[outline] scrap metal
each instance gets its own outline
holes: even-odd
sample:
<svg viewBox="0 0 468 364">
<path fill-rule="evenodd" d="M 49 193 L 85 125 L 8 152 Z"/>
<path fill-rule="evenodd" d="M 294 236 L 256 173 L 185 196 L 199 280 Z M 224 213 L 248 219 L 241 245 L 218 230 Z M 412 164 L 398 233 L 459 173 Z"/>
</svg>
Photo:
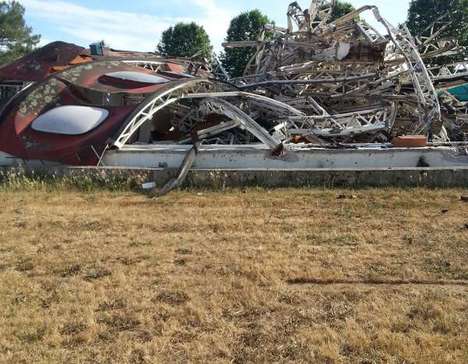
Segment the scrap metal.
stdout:
<svg viewBox="0 0 468 364">
<path fill-rule="evenodd" d="M 167 184 L 165 190 L 178 186 L 191 167 L 205 155 L 211 155 L 199 165 L 216 168 L 221 165 L 219 151 L 225 153 L 225 166 L 241 162 L 238 151 L 250 151 L 244 162 L 253 168 L 268 165 L 286 168 L 294 161 L 300 161 L 296 166 L 325 165 L 329 162 L 311 160 L 308 152 L 320 157 L 337 148 L 350 155 L 356 151 L 368 150 L 386 167 L 390 159 L 374 151 L 380 148 L 385 154 L 395 137 L 418 134 L 426 136 L 433 145 L 451 145 L 464 150 L 468 123 L 468 102 L 458 95 L 468 81 L 467 59 L 458 63 L 442 63 L 448 56 L 452 58 L 466 51 L 457 41 L 445 36 L 448 18 L 443 15 L 419 37 L 414 37 L 406 26 L 394 27 L 383 17 L 376 6 L 365 6 L 337 19 L 332 19 L 334 0 L 313 0 L 305 11 L 295 2 L 287 8 L 287 27 L 266 26 L 258 40 L 225 43 L 226 48 L 247 47 L 255 49 L 242 77 L 231 79 L 215 56 L 211 62 L 194 57 L 187 59 L 169 59 L 156 54 L 108 51 L 83 63 L 71 61 L 84 52 L 77 48 L 55 68 L 41 67 L 41 74 L 30 78 L 31 83 L 8 102 L 0 113 L 0 151 L 12 159 L 44 161 L 72 165 L 115 165 L 136 162 L 133 153 L 167 155 L 167 162 L 146 160 L 144 166 L 162 168 L 179 160 L 179 177 Z M 70 105 L 79 105 L 96 118 L 87 122 L 87 132 L 77 135 L 65 135 L 52 127 L 46 132 L 39 126 L 44 123 L 50 126 L 58 115 L 62 115 L 60 130 L 74 130 L 74 120 L 68 116 Z M 362 19 L 364 13 L 372 16 L 378 26 L 374 27 Z M 421 164 L 418 158 L 394 165 Z M 360 156 L 355 163 L 375 165 Z M 335 166 L 344 164 L 330 156 Z M 442 159 L 435 155 L 431 159 L 441 164 Z M 119 150 L 121 159 L 115 158 Z"/>
</svg>

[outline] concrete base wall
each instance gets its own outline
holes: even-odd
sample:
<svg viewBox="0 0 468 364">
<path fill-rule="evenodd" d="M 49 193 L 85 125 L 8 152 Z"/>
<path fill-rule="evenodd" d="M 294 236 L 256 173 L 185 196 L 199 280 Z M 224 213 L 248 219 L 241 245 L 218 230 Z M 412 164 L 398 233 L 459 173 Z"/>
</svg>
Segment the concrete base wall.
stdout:
<svg viewBox="0 0 468 364">
<path fill-rule="evenodd" d="M 188 176 L 186 184 L 191 186 L 220 188 L 227 187 L 250 186 L 279 187 L 297 187 L 312 186 L 335 187 L 383 187 L 387 186 L 410 187 L 468 187 L 468 169 L 447 169 L 441 170 L 420 169 L 416 170 L 337 171 L 326 171 L 322 170 L 306 171 L 244 171 L 238 172 L 234 171 L 228 172 L 198 171 L 192 173 Z"/>
<path fill-rule="evenodd" d="M 409 187 L 468 187 L 468 168 L 445 169 L 417 168 L 418 169 L 378 170 L 299 170 L 225 171 L 199 170 L 190 172 L 184 184 L 185 187 L 195 187 L 221 189 L 228 187 L 245 187 L 250 186 L 273 187 L 306 187 L 310 186 L 331 187 L 384 187 L 388 186 Z M 118 183 L 138 188 L 144 182 L 155 181 L 158 186 L 162 186 L 172 177 L 176 174 L 175 170 L 130 169 L 96 168 L 51 168 L 33 171 L 13 168 L 0 168 L 0 181 L 23 174 L 30 177 L 45 178 L 52 178 L 66 176 L 78 181 L 82 180 L 99 185 L 114 184 Z"/>
</svg>

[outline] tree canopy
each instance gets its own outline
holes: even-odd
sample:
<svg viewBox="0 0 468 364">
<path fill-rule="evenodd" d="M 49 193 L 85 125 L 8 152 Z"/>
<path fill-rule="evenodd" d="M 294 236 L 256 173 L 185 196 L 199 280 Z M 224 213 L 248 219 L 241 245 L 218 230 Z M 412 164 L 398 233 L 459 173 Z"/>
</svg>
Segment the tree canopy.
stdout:
<svg viewBox="0 0 468 364">
<path fill-rule="evenodd" d="M 424 35 L 425 30 L 443 15 L 448 14 L 448 18 L 443 20 L 449 22 L 449 27 L 444 31 L 443 35 L 453 37 L 459 40 L 460 44 L 468 47 L 468 0 L 412 0 L 409 7 L 407 25 L 412 34 L 417 36 Z"/>
<path fill-rule="evenodd" d="M 332 20 L 334 20 L 338 19 L 347 14 L 355 10 L 354 6 L 350 3 L 338 0 L 335 5 L 332 12 Z"/>
<path fill-rule="evenodd" d="M 32 51 L 40 40 L 40 35 L 32 35 L 32 28 L 27 26 L 24 17 L 25 9 L 18 1 L 0 1 L 0 64 L 8 63 Z"/>
<path fill-rule="evenodd" d="M 260 12 L 259 10 L 253 10 L 251 11 L 242 13 L 231 21 L 225 41 L 229 42 L 234 41 L 240 41 L 257 40 L 265 25 L 271 23 L 268 17 Z M 231 77 L 238 77 L 242 76 L 248 62 L 256 51 L 252 48 L 226 48 L 221 57 L 222 63 L 224 67 Z"/>
<path fill-rule="evenodd" d="M 163 32 L 161 40 L 157 48 L 162 55 L 172 57 L 192 57 L 196 55 L 201 58 L 211 58 L 212 48 L 209 37 L 204 28 L 193 22 L 191 23 L 179 23 Z"/>
</svg>

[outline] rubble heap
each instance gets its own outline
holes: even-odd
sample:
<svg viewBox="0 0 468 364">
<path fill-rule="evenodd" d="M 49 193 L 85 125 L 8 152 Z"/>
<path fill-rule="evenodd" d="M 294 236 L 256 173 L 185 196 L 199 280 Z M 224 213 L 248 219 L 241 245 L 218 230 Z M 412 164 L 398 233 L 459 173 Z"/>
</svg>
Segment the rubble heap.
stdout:
<svg viewBox="0 0 468 364">
<path fill-rule="evenodd" d="M 24 70 L 25 78 L 15 78 L 15 74 L 7 73 L 21 91 L 10 99 L 10 92 L 0 113 L 0 158 L 10 163 L 17 160 L 56 162 L 67 165 L 100 165 L 108 151 L 133 149 L 143 157 L 150 152 L 166 155 L 176 151 L 191 149 L 183 162 L 181 176 L 186 174 L 202 145 L 227 145 L 229 151 L 247 149 L 251 152 L 267 149 L 268 158 L 293 161 L 297 151 L 337 148 L 381 148 L 410 145 L 395 144 L 394 137 L 422 134 L 423 141 L 417 140 L 418 146 L 426 146 L 428 138 L 434 145 L 452 143 L 466 149 L 465 142 L 468 123 L 468 62 L 449 64 L 442 61 L 466 52 L 455 40 L 444 37 L 448 17 L 442 16 L 419 38 L 413 37 L 405 26 L 395 28 L 383 18 L 375 6 L 366 6 L 335 20 L 331 18 L 334 1 L 314 0 L 306 11 L 296 3 L 290 4 L 287 13 L 288 27 L 267 26 L 258 41 L 229 42 L 225 47 L 252 47 L 255 51 L 242 78 L 230 79 L 221 66 L 191 59 L 167 59 L 159 55 L 110 50 L 99 56 L 82 53 L 82 48 L 72 47 L 73 52 L 53 51 L 68 57 L 42 57 L 38 63 L 38 52 L 15 63 L 13 69 Z M 383 33 L 362 20 L 364 12 L 373 15 Z M 253 165 L 260 166 L 264 160 L 256 159 Z M 154 167 L 150 157 L 147 164 Z M 56 44 L 52 48 L 68 46 Z"/>
<path fill-rule="evenodd" d="M 443 38 L 443 31 L 447 28 L 446 14 L 426 30 L 427 34 L 420 38 L 413 37 L 406 26 L 396 28 L 383 18 L 376 6 L 365 6 L 331 22 L 334 1 L 314 0 L 305 12 L 296 2 L 289 5 L 287 13 L 288 21 L 287 29 L 268 25 L 258 41 L 227 42 L 224 47 L 252 47 L 257 50 L 245 70 L 244 77 L 232 80 L 239 88 L 269 97 L 287 104 L 300 111 L 303 115 L 291 115 L 284 119 L 284 136 L 318 137 L 327 140 L 354 142 L 390 141 L 394 136 L 406 134 L 426 134 L 435 141 L 463 140 L 467 118 L 467 105 L 449 92 L 450 87 L 467 82 L 468 76 L 468 63 L 442 64 L 438 62 L 443 57 L 457 55 L 465 50 L 453 39 Z M 384 35 L 361 18 L 364 12 L 370 12 L 385 31 Z"/>
</svg>

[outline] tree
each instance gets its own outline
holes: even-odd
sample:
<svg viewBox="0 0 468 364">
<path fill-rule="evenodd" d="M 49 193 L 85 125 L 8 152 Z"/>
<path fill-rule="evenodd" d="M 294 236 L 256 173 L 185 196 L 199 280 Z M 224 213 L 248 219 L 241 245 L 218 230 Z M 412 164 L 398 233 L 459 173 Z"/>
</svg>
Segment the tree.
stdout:
<svg viewBox="0 0 468 364">
<path fill-rule="evenodd" d="M 254 10 L 242 13 L 231 21 L 227 34 L 226 40 L 227 42 L 236 41 L 252 41 L 257 40 L 265 25 L 271 23 L 268 17 L 264 15 L 258 10 Z M 225 48 L 224 52 L 221 56 L 221 60 L 224 67 L 231 77 L 238 77 L 242 76 L 246 66 L 251 58 L 255 53 L 255 48 Z"/>
<path fill-rule="evenodd" d="M 201 58 L 210 58 L 212 53 L 212 48 L 209 37 L 204 28 L 193 22 L 191 23 L 179 23 L 163 32 L 161 40 L 158 46 L 158 50 L 162 55 L 172 57 L 185 57 L 190 58 L 194 56 Z"/>
<path fill-rule="evenodd" d="M 338 19 L 347 14 L 355 10 L 354 6 L 352 4 L 338 0 L 335 5 L 332 12 L 331 18 L 334 20 Z"/>
<path fill-rule="evenodd" d="M 468 46 L 468 0 L 412 0 L 409 7 L 407 25 L 412 34 L 416 36 L 424 35 L 426 29 L 439 19 L 443 14 L 448 14 L 448 18 L 442 20 L 450 25 L 442 34 L 448 37 L 455 37 L 463 45 Z"/>
<path fill-rule="evenodd" d="M 25 9 L 18 1 L 0 1 L 0 64 L 8 63 L 32 51 L 40 40 L 40 35 L 32 35 L 32 28 L 27 26 L 24 19 Z"/>
</svg>

